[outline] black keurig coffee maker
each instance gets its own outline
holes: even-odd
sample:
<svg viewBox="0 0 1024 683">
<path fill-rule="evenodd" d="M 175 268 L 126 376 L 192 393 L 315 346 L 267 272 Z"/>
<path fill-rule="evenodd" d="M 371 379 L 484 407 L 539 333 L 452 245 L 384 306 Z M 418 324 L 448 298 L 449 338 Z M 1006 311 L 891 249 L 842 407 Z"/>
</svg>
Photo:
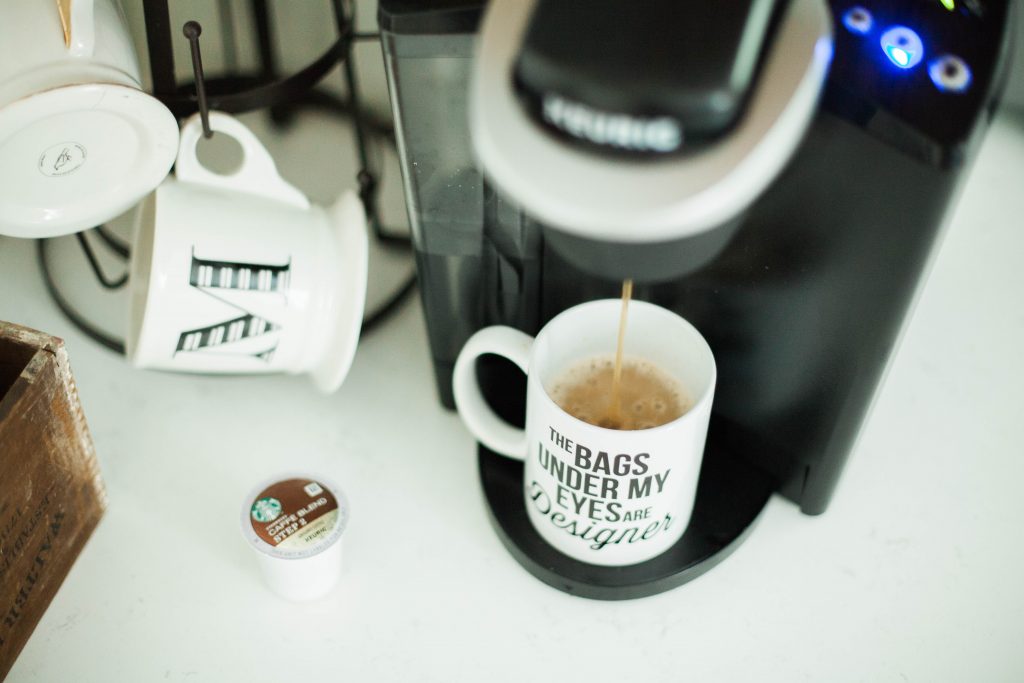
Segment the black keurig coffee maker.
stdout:
<svg viewBox="0 0 1024 683">
<path fill-rule="evenodd" d="M 497 532 L 515 558 L 540 579 L 567 592 L 603 599 L 635 598 L 671 588 L 711 568 L 742 540 L 772 493 L 779 493 L 811 515 L 825 511 L 1002 88 L 1010 23 L 1010 0 L 731 0 L 727 2 L 579 0 L 381 0 L 379 16 L 426 321 L 441 403 L 452 408 L 451 373 L 457 354 L 470 334 L 487 325 L 507 324 L 532 333 L 564 309 L 587 300 L 617 296 L 623 278 L 635 279 L 634 296 L 671 309 L 693 323 L 709 341 L 718 362 L 718 386 L 693 518 L 686 534 L 668 553 L 623 569 L 594 567 L 562 556 L 542 542 L 528 522 L 522 495 L 522 464 L 479 449 L 481 483 Z M 478 367 L 485 393 L 510 421 L 522 420 L 524 380 L 520 372 L 496 361 Z"/>
</svg>

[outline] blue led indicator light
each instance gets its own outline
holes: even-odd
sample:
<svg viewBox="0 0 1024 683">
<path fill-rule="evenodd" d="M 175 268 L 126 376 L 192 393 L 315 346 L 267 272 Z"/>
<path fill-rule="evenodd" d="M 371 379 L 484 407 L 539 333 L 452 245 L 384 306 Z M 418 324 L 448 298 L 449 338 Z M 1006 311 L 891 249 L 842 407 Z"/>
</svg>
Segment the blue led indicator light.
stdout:
<svg viewBox="0 0 1024 683">
<path fill-rule="evenodd" d="M 896 65 L 902 68 L 907 68 L 911 60 L 911 55 L 906 51 L 898 47 L 892 46 L 887 46 L 888 56 Z"/>
<path fill-rule="evenodd" d="M 859 6 L 855 6 L 847 11 L 843 16 L 842 20 L 845 27 L 851 32 L 855 34 L 862 35 L 867 34 L 871 29 L 873 25 L 873 20 L 872 16 L 868 10 Z"/>
<path fill-rule="evenodd" d="M 973 78 L 969 67 L 962 59 L 954 55 L 944 55 L 929 63 L 929 76 L 937 88 L 942 92 L 958 94 L 967 91 Z"/>
<path fill-rule="evenodd" d="M 918 34 L 911 29 L 904 26 L 894 26 L 885 31 L 881 37 L 880 42 L 883 51 L 889 60 L 900 69 L 911 69 L 921 62 L 924 55 L 924 47 Z"/>
</svg>

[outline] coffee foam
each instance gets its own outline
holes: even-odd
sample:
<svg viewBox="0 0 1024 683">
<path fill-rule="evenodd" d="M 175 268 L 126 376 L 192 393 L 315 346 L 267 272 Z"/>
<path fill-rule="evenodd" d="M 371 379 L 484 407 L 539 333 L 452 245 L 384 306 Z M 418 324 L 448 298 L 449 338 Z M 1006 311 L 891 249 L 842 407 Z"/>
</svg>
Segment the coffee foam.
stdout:
<svg viewBox="0 0 1024 683">
<path fill-rule="evenodd" d="M 633 430 L 653 428 L 675 420 L 693 407 L 693 401 L 680 382 L 652 362 L 636 357 L 624 356 L 620 386 L 620 413 L 616 417 L 612 408 L 612 388 L 615 359 L 613 353 L 585 358 L 571 365 L 558 375 L 548 389 L 548 394 L 561 409 L 587 423 L 612 429 Z"/>
</svg>

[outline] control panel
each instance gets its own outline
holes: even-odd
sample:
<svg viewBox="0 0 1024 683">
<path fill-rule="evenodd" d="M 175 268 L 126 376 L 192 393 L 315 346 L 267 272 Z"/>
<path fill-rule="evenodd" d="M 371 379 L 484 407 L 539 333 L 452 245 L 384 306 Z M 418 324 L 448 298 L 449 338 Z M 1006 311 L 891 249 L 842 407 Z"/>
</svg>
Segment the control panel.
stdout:
<svg viewBox="0 0 1024 683">
<path fill-rule="evenodd" d="M 991 87 L 1003 60 L 1010 0 L 829 0 L 835 21 L 835 51 L 824 106 L 928 161 L 945 165 L 958 162 L 979 116 L 990 100 Z"/>
</svg>

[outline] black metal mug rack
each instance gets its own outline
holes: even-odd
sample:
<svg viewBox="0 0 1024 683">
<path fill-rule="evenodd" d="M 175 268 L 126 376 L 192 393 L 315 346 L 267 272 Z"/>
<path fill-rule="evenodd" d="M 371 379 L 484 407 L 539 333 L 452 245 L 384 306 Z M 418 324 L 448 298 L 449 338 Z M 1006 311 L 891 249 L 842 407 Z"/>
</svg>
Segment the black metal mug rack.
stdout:
<svg viewBox="0 0 1024 683">
<path fill-rule="evenodd" d="M 258 59 L 257 68 L 208 79 L 203 69 L 200 45 L 202 26 L 194 20 L 185 21 L 178 31 L 172 22 L 168 0 L 142 0 L 153 93 L 179 120 L 199 112 L 203 120 L 204 137 L 211 137 L 207 114 L 212 109 L 236 115 L 266 108 L 276 124 L 287 124 L 298 108 L 317 108 L 352 119 L 354 142 L 360 168 L 355 178 L 376 243 L 386 247 L 409 250 L 409 239 L 405 234 L 384 228 L 380 219 L 377 200 L 378 176 L 369 166 L 368 138 L 372 135 L 394 144 L 394 130 L 389 120 L 367 115 L 363 109 L 351 49 L 356 40 L 377 38 L 378 34 L 360 34 L 355 31 L 353 5 L 342 0 L 331 0 L 330 4 L 337 37 L 317 58 L 292 74 L 281 74 L 274 50 L 273 26 L 268 0 L 250 0 L 249 5 L 255 27 Z M 123 355 L 124 342 L 100 330 L 74 308 L 58 290 L 47 261 L 48 238 L 37 241 L 37 253 L 45 284 L 56 305 L 77 328 L 96 342 Z M 415 275 L 411 275 L 398 289 L 363 320 L 364 333 L 386 319 L 415 289 Z M 78 233 L 77 241 L 100 286 L 106 289 L 117 289 L 127 284 L 127 275 L 111 277 L 104 273 L 85 233 Z M 178 83 L 175 74 L 174 41 L 188 39 L 194 76 L 191 83 Z M 348 96 L 345 100 L 316 86 L 340 63 Z M 131 249 L 100 225 L 91 232 L 101 239 L 109 252 L 127 262 Z M 227 26 L 221 36 L 224 41 L 234 40 Z"/>
<path fill-rule="evenodd" d="M 260 63 L 257 72 L 248 75 L 234 74 L 205 82 L 209 105 L 213 109 L 235 114 L 296 103 L 305 95 L 341 60 L 350 65 L 350 49 L 355 36 L 350 13 L 345 13 L 342 0 L 331 0 L 338 37 L 323 54 L 308 65 L 293 74 L 281 77 L 275 58 L 269 8 L 266 0 L 251 0 L 250 4 L 257 31 L 257 44 Z M 175 116 L 182 118 L 198 111 L 200 103 L 193 86 L 180 86 L 176 81 L 173 49 L 174 31 L 170 18 L 167 0 L 143 0 L 143 4 L 154 96 L 161 100 Z M 199 26 L 191 20 L 182 26 Z M 353 69 L 346 67 L 346 74 Z"/>
</svg>

